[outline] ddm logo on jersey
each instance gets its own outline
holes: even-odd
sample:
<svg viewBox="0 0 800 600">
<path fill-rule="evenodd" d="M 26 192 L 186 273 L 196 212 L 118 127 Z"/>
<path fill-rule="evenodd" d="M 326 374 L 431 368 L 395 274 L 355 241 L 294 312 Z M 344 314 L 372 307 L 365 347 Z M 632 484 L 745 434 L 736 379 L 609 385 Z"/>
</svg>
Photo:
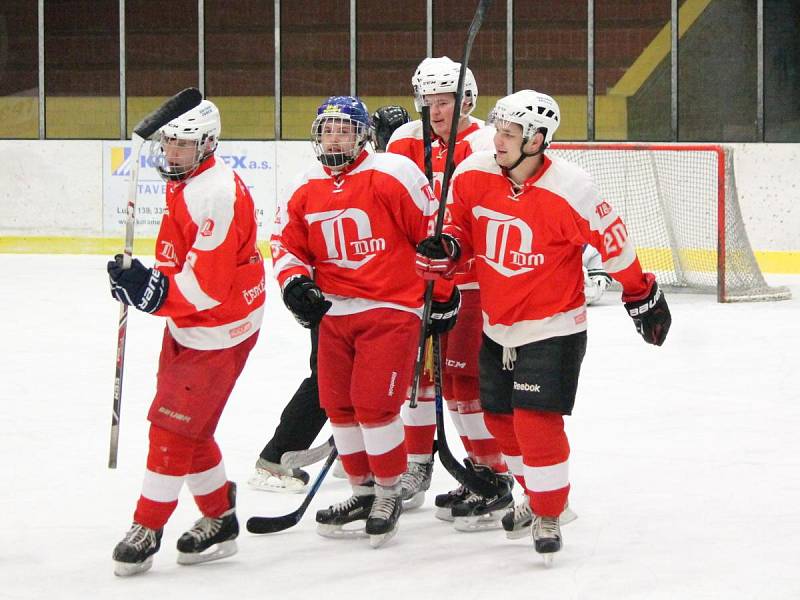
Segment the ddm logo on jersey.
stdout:
<svg viewBox="0 0 800 600">
<path fill-rule="evenodd" d="M 481 256 L 487 264 L 506 277 L 512 277 L 529 272 L 544 262 L 545 258 L 543 254 L 532 252 L 533 233 L 529 225 L 520 218 L 508 215 L 480 206 L 475 206 L 472 210 L 473 216 L 478 220 L 486 217 L 486 247 L 485 254 Z M 519 243 L 516 249 L 508 248 L 510 235 L 515 229 L 518 233 Z"/>
<path fill-rule="evenodd" d="M 359 208 L 348 208 L 343 210 L 327 211 L 307 214 L 305 218 L 309 225 L 320 223 L 321 229 L 326 245 L 328 257 L 325 262 L 330 262 L 343 268 L 357 269 L 373 259 L 377 253 L 386 249 L 385 238 L 373 238 L 371 225 L 367 213 Z M 344 227 L 348 221 L 352 221 L 358 239 L 352 240 L 347 239 L 346 229 L 352 231 L 353 227 Z"/>
</svg>

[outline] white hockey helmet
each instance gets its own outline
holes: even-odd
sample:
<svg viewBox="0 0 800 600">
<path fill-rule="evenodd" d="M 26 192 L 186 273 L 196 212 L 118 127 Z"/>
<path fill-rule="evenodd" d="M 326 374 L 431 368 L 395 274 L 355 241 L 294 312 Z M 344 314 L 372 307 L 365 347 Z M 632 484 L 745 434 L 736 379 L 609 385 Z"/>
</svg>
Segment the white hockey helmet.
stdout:
<svg viewBox="0 0 800 600">
<path fill-rule="evenodd" d="M 175 181 L 185 179 L 191 176 L 203 160 L 212 154 L 216 149 L 221 131 L 221 121 L 219 111 L 215 104 L 208 100 L 203 100 L 200 104 L 164 125 L 156 138 L 158 148 L 155 153 L 159 155 L 156 160 L 157 170 L 163 179 Z M 175 140 L 194 143 L 195 153 L 194 161 L 190 164 L 182 165 L 169 165 L 164 154 L 164 146 L 166 141 Z"/>
<path fill-rule="evenodd" d="M 446 93 L 456 94 L 458 90 L 458 82 L 461 64 L 445 56 L 433 58 L 425 58 L 418 66 L 412 78 L 412 85 L 416 110 L 420 111 L 424 105 L 424 96 L 431 94 Z M 465 76 L 461 116 L 468 116 L 474 109 L 477 102 L 478 92 L 477 83 L 471 70 L 467 67 Z M 468 105 L 465 112 L 464 104 Z"/>
<path fill-rule="evenodd" d="M 487 122 L 493 125 L 504 122 L 509 122 L 518 124 L 522 127 L 523 145 L 533 138 L 534 134 L 540 131 L 544 134 L 544 146 L 549 145 L 560 122 L 560 113 L 559 106 L 553 98 L 545 94 L 530 90 L 521 90 L 506 97 L 499 99 L 489 115 Z"/>
</svg>

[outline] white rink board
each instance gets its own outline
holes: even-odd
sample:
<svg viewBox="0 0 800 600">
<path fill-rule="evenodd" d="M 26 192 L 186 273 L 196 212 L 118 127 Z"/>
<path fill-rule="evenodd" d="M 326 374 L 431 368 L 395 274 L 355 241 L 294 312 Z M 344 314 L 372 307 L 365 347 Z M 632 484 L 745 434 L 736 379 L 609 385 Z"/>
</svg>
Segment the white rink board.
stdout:
<svg viewBox="0 0 800 600">
<path fill-rule="evenodd" d="M 108 150 L 125 142 L 61 140 L 0 140 L 0 205 L 3 209 L 0 225 L 0 235 L 17 236 L 61 236 L 118 237 L 120 229 L 118 211 L 121 184 L 108 170 L 112 166 Z M 757 251 L 800 251 L 800 144 L 725 144 L 734 149 L 736 180 L 743 216 L 753 249 Z M 304 141 L 284 141 L 244 142 L 222 141 L 220 152 L 229 155 L 232 166 L 243 156 L 270 163 L 268 169 L 238 170 L 243 178 L 254 186 L 254 199 L 262 214 L 261 240 L 268 237 L 265 227 L 271 222 L 276 199 L 314 159 L 311 143 Z M 152 172 L 146 178 L 157 192 L 157 185 Z M 150 199 L 142 199 L 142 205 L 155 206 Z M 156 223 L 144 224 L 151 230 Z M 103 207 L 104 194 L 109 204 Z"/>
</svg>

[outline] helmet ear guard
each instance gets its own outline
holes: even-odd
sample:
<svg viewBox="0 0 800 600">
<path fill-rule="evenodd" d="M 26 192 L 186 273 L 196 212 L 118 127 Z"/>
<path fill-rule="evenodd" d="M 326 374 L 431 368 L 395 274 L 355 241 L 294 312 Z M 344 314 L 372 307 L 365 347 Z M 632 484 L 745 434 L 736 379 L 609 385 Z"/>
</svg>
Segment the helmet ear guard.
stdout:
<svg viewBox="0 0 800 600">
<path fill-rule="evenodd" d="M 372 130 L 370 118 L 366 105 L 356 96 L 331 96 L 317 108 L 317 116 L 312 124 L 311 131 L 311 141 L 317 158 L 324 166 L 335 169 L 341 168 L 352 162 L 357 158 L 372 136 Z M 323 142 L 326 127 L 330 129 L 330 133 L 337 133 L 345 135 L 353 134 L 353 139 L 343 144 L 340 141 L 338 150 L 333 150 L 331 145 Z"/>
</svg>

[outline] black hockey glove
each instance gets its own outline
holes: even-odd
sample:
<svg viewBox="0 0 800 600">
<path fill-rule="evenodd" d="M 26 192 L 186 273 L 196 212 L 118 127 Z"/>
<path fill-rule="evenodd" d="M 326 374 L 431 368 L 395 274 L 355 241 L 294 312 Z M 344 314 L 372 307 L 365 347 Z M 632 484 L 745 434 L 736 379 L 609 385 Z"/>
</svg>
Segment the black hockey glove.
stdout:
<svg viewBox="0 0 800 600">
<path fill-rule="evenodd" d="M 169 279 L 158 270 L 147 268 L 137 259 L 133 259 L 129 269 L 123 268 L 123 255 L 118 254 L 113 261 L 108 261 L 107 270 L 109 277 L 112 297 L 125 304 L 132 306 L 146 313 L 152 313 L 158 310 L 166 299 L 168 291 Z"/>
<path fill-rule="evenodd" d="M 429 280 L 443 277 L 449 279 L 455 272 L 458 259 L 460 255 L 460 246 L 455 238 L 447 234 L 442 234 L 438 240 L 432 236 L 424 239 L 416 246 L 416 270 L 418 275 L 424 279 Z"/>
<path fill-rule="evenodd" d="M 654 279 L 650 292 L 646 298 L 635 301 L 628 301 L 624 303 L 625 308 L 633 320 L 638 332 L 647 343 L 660 346 L 664 343 L 671 324 L 671 315 L 665 297 Z"/>
<path fill-rule="evenodd" d="M 397 105 L 389 105 L 378 108 L 372 116 L 374 131 L 374 142 L 376 151 L 384 152 L 392 135 L 397 128 L 410 121 L 410 116 L 404 107 Z"/>
<path fill-rule="evenodd" d="M 303 275 L 291 277 L 285 285 L 283 291 L 283 300 L 299 324 L 308 329 L 315 327 L 332 305 L 331 301 L 327 301 L 319 288 L 309 277 Z"/>
<path fill-rule="evenodd" d="M 455 326 L 458 313 L 460 308 L 461 298 L 459 289 L 456 287 L 448 300 L 443 302 L 432 301 L 430 316 L 427 327 L 427 335 L 440 334 L 448 332 Z"/>
</svg>

